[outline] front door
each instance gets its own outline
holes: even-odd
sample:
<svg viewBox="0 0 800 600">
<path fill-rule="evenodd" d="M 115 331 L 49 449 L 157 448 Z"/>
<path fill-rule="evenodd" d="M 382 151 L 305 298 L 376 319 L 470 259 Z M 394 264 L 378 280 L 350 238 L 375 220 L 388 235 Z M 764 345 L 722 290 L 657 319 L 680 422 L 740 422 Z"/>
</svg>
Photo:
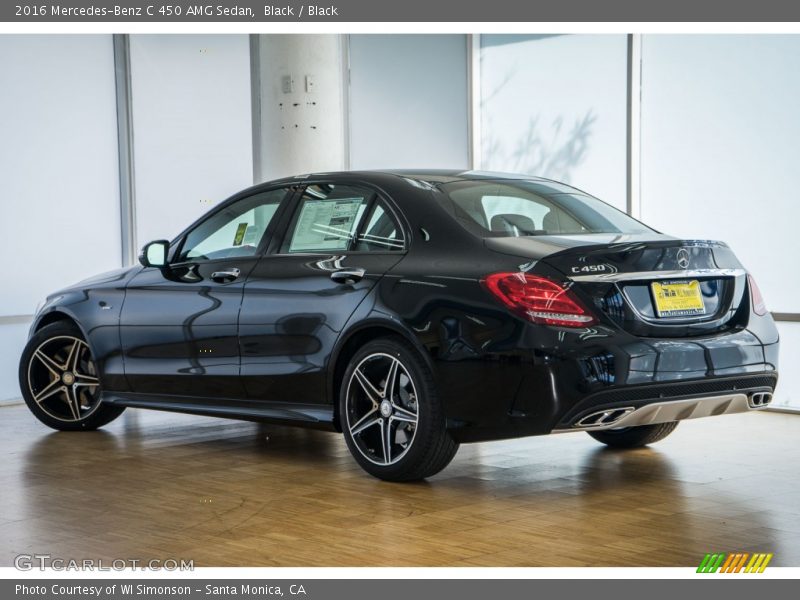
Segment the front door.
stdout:
<svg viewBox="0 0 800 600">
<path fill-rule="evenodd" d="M 271 231 L 270 226 L 287 192 L 286 187 L 253 194 L 226 204 L 196 225 L 178 240 L 166 268 L 145 268 L 129 282 L 121 315 L 120 330 L 126 377 L 132 392 L 171 396 L 242 398 L 245 390 L 239 378 L 240 360 L 238 337 L 238 318 L 245 283 L 257 262 Z"/>
</svg>

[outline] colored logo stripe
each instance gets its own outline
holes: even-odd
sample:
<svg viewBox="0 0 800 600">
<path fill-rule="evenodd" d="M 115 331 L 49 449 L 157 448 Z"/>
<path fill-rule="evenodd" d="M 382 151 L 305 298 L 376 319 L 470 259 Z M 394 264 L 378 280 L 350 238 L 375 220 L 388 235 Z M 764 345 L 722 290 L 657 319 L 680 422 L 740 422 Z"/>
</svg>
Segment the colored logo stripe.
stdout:
<svg viewBox="0 0 800 600">
<path fill-rule="evenodd" d="M 746 573 L 763 573 L 773 556 L 773 553 L 755 553 L 751 555 L 748 553 L 707 553 L 701 562 L 696 572 L 701 573 L 737 573 L 741 572 Z"/>
<path fill-rule="evenodd" d="M 739 573 L 747 559 L 750 555 L 747 553 L 735 553 L 729 555 L 721 571 L 725 573 Z"/>
<path fill-rule="evenodd" d="M 744 571 L 746 573 L 763 573 L 774 554 L 769 554 L 754 554 Z"/>
<path fill-rule="evenodd" d="M 697 570 L 700 573 L 715 573 L 726 557 L 726 553 L 715 553 L 713 554 L 706 554 L 703 560 Z"/>
</svg>

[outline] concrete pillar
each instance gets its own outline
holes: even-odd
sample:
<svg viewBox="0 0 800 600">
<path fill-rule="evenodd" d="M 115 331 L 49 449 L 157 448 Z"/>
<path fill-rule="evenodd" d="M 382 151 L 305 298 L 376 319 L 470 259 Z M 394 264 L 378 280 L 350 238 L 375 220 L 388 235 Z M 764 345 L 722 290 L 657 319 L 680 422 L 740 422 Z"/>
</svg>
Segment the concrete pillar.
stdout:
<svg viewBox="0 0 800 600">
<path fill-rule="evenodd" d="M 260 81 L 254 84 L 260 89 L 260 106 L 256 110 L 261 122 L 256 128 L 256 159 L 260 167 L 256 172 L 256 178 L 265 181 L 281 177 L 307 173 L 346 169 L 346 83 L 345 37 L 337 34 L 317 34 L 275 35 L 259 35 L 255 52 L 258 59 L 256 72 Z"/>
</svg>

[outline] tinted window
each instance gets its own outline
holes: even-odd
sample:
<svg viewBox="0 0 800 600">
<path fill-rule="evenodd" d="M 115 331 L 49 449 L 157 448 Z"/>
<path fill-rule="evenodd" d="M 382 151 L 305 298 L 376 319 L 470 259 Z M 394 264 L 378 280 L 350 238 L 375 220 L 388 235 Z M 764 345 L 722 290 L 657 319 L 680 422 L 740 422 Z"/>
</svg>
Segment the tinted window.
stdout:
<svg viewBox="0 0 800 600">
<path fill-rule="evenodd" d="M 372 211 L 359 232 L 355 250 L 362 251 L 402 251 L 404 247 L 404 241 L 401 229 L 389 211 L 379 202 L 375 202 Z"/>
<path fill-rule="evenodd" d="M 466 228 L 480 236 L 514 237 L 536 235 L 568 235 L 595 233 L 634 233 L 653 232 L 649 228 L 624 213 L 593 197 L 579 193 L 542 193 L 541 187 L 524 181 L 502 182 L 470 181 L 441 186 L 446 195 L 437 195 L 443 206 Z"/>
<path fill-rule="evenodd" d="M 283 243 L 282 252 L 306 252 L 310 253 L 344 251 L 353 249 L 358 229 L 366 213 L 372 206 L 376 196 L 372 191 L 354 186 L 330 184 L 314 184 L 307 187 L 302 195 L 289 228 L 289 234 Z"/>
<path fill-rule="evenodd" d="M 260 193 L 240 200 L 215 213 L 187 234 L 177 261 L 182 262 L 190 261 L 194 262 L 234 257 L 255 255 L 276 212 L 287 191 L 283 188 Z"/>
</svg>

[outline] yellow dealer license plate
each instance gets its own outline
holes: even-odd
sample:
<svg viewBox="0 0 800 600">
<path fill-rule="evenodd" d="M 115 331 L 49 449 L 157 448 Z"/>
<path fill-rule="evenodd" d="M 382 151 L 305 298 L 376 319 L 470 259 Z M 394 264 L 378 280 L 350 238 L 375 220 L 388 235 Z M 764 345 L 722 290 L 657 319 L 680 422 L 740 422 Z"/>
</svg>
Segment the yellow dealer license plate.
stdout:
<svg viewBox="0 0 800 600">
<path fill-rule="evenodd" d="M 702 315 L 706 312 L 699 281 L 667 282 L 653 282 L 651 285 L 657 317 L 669 317 Z"/>
</svg>

